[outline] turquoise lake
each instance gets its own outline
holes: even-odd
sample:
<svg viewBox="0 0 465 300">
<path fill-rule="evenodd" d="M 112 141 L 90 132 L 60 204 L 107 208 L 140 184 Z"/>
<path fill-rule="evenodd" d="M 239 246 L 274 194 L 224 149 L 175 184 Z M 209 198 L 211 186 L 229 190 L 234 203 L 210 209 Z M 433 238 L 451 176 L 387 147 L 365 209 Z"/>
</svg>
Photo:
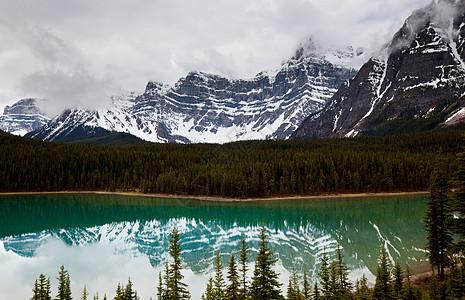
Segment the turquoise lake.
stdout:
<svg viewBox="0 0 465 300">
<path fill-rule="evenodd" d="M 422 219 L 426 211 L 426 195 L 272 201 L 223 203 L 191 200 L 87 194 L 41 194 L 28 195 L 0 196 L 0 275 L 0 298 L 22 299 L 31 297 L 34 280 L 42 272 L 51 277 L 53 297 L 56 293 L 56 278 L 59 266 L 63 265 L 70 272 L 73 297 L 78 299 L 85 284 L 92 297 L 97 291 L 112 299 L 118 282 L 126 283 L 129 276 L 142 299 L 156 298 L 158 276 L 169 256 L 167 252 L 171 230 L 176 226 L 181 233 L 182 255 L 185 279 L 195 300 L 200 298 L 213 267 L 214 256 L 219 252 L 225 266 L 231 254 L 238 254 L 241 237 L 244 233 L 250 249 L 250 268 L 253 269 L 253 262 L 258 245 L 258 235 L 262 221 L 267 229 L 269 244 L 279 262 L 275 266 L 285 291 L 289 274 L 295 268 L 300 275 L 305 269 L 313 281 L 316 277 L 323 252 L 333 255 L 339 241 L 353 278 L 366 274 L 370 281 L 374 281 L 380 244 L 387 246 L 390 261 L 399 260 L 404 268 L 407 263 L 416 271 L 428 270 L 426 258 L 426 236 Z"/>
</svg>

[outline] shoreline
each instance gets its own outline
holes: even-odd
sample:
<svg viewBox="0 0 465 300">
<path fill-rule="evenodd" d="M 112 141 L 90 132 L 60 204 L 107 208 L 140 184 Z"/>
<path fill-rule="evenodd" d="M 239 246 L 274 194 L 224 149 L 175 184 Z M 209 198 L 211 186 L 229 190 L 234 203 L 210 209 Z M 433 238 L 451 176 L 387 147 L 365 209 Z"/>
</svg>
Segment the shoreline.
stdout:
<svg viewBox="0 0 465 300">
<path fill-rule="evenodd" d="M 301 200 L 341 198 L 357 198 L 372 197 L 395 196 L 420 195 L 427 195 L 428 191 L 406 192 L 390 192 L 368 193 L 358 193 L 336 194 L 308 195 L 284 196 L 280 196 L 265 198 L 266 197 L 248 198 L 235 198 L 211 196 L 201 196 L 169 194 L 150 194 L 135 192 L 121 192 L 99 191 L 51 191 L 49 192 L 8 192 L 0 193 L 0 196 L 17 195 L 65 194 L 85 194 L 108 195 L 130 196 L 141 197 L 177 199 L 186 199 L 202 201 L 217 202 L 248 202 L 271 201 Z"/>
</svg>

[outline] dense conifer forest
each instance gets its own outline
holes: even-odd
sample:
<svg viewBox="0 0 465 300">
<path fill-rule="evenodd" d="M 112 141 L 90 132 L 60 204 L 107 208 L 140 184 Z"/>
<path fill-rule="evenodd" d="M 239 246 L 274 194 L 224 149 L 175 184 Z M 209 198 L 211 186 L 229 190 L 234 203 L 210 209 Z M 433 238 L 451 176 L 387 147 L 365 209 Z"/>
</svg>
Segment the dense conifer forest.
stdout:
<svg viewBox="0 0 465 300">
<path fill-rule="evenodd" d="M 463 143 L 463 126 L 415 134 L 380 137 L 367 136 L 347 139 L 326 139 L 311 141 L 251 141 L 230 143 L 222 145 L 212 144 L 147 144 L 128 146 L 91 146 L 62 143 L 53 143 L 23 138 L 0 132 L 0 192 L 53 191 L 73 190 L 132 191 L 144 193 L 157 193 L 230 197 L 262 197 L 343 193 L 410 191 L 423 191 L 428 189 L 429 179 L 437 152 L 441 149 L 446 174 L 451 174 L 457 169 L 455 155 L 461 151 Z"/>
</svg>

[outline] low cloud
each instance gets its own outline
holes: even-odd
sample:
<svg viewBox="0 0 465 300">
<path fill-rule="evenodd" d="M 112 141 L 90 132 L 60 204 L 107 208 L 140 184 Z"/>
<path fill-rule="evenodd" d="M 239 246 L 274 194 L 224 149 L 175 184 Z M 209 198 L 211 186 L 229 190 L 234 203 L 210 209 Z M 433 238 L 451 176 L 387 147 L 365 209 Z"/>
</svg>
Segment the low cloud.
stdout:
<svg viewBox="0 0 465 300">
<path fill-rule="evenodd" d="M 345 47 L 349 44 L 356 48 L 377 49 L 389 40 L 393 33 L 398 30 L 407 16 L 415 9 L 428 4 L 431 0 L 358 0 L 350 1 L 330 0 L 262 0 L 257 1 L 237 0 L 216 1 L 212 0 L 146 0 L 130 1 L 120 0 L 88 1 L 18 0 L 4 3 L 0 12 L 0 104 L 10 104 L 24 97 L 37 97 L 48 98 L 58 107 L 51 109 L 57 111 L 66 103 L 75 106 L 84 105 L 93 108 L 95 103 L 104 102 L 103 94 L 110 95 L 125 90 L 141 92 L 149 79 L 171 84 L 190 71 L 205 71 L 233 78 L 254 77 L 259 71 L 278 68 L 282 61 L 291 57 L 299 44 L 312 36 L 322 43 Z M 40 81 L 43 86 L 36 84 L 34 80 Z"/>
</svg>

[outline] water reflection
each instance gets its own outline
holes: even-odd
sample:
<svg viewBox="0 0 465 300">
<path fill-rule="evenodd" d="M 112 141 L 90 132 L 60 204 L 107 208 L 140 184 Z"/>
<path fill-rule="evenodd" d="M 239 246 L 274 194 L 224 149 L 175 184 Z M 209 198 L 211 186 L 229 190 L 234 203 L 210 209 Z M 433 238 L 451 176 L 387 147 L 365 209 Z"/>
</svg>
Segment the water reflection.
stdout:
<svg viewBox="0 0 465 300">
<path fill-rule="evenodd" d="M 425 260 L 424 246 L 426 237 L 421 220 L 426 209 L 424 196 L 416 196 L 277 201 L 246 203 L 215 203 L 178 199 L 163 199 L 106 195 L 67 194 L 63 195 L 0 196 L 0 238 L 5 248 L 25 257 L 34 257 L 37 250 L 49 238 L 54 236 L 70 246 L 86 245 L 95 243 L 112 244 L 118 253 L 134 257 L 147 256 L 153 267 L 160 267 L 168 258 L 167 250 L 169 233 L 175 225 L 181 232 L 183 248 L 182 256 L 187 268 L 198 274 L 205 274 L 211 271 L 215 252 L 221 253 L 224 266 L 232 253 L 237 253 L 242 234 L 246 235 L 247 243 L 252 249 L 252 260 L 258 247 L 259 226 L 263 221 L 268 229 L 270 245 L 285 269 L 290 270 L 295 267 L 300 271 L 307 270 L 312 277 L 316 276 L 321 255 L 325 251 L 332 255 L 339 241 L 350 269 L 375 272 L 379 245 L 384 242 L 392 259 L 413 265 Z"/>
</svg>

